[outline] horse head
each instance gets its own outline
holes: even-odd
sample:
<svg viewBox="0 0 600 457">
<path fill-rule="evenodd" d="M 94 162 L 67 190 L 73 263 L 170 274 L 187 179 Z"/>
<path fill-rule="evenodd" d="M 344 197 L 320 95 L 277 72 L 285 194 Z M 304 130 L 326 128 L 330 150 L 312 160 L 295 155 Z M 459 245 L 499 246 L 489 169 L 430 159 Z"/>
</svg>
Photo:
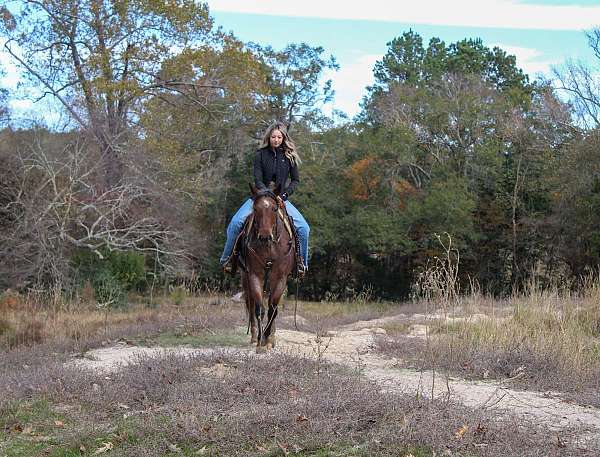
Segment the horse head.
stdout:
<svg viewBox="0 0 600 457">
<path fill-rule="evenodd" d="M 255 186 L 251 185 L 252 198 L 253 202 L 254 221 L 254 225 L 256 232 L 258 241 L 267 244 L 276 241 L 278 209 L 277 195 L 279 194 L 279 188 L 274 192 L 267 190 L 258 190 Z"/>
</svg>

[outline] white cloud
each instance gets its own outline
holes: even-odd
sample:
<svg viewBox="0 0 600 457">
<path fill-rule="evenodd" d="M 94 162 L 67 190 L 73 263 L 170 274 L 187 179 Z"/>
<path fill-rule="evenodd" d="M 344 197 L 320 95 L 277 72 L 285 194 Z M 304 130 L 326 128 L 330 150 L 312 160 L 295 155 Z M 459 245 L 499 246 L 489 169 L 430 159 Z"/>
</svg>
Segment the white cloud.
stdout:
<svg viewBox="0 0 600 457">
<path fill-rule="evenodd" d="M 382 56 L 366 54 L 358 55 L 352 60 L 345 64 L 341 65 L 340 70 L 336 72 L 331 70 L 325 74 L 325 79 L 331 79 L 333 83 L 333 88 L 335 91 L 335 99 L 332 107 L 353 116 L 359 111 L 359 103 L 365 93 L 366 86 L 371 85 L 374 80 L 372 72 L 375 62 Z"/>
<path fill-rule="evenodd" d="M 4 40 L 0 44 L 0 67 L 5 73 L 3 78 L 0 78 L 0 87 L 11 89 L 16 89 L 18 82 L 20 78 L 19 72 L 17 68 L 11 60 L 11 56 L 4 50 Z"/>
<path fill-rule="evenodd" d="M 22 111 L 30 109 L 33 107 L 33 103 L 31 100 L 23 99 L 12 99 L 9 103 L 10 109 L 15 110 Z"/>
<path fill-rule="evenodd" d="M 557 60 L 541 60 L 539 59 L 542 54 L 540 51 L 534 48 L 521 47 L 502 44 L 492 44 L 491 47 L 496 46 L 504 50 L 507 54 L 514 55 L 517 61 L 517 66 L 521 68 L 524 72 L 533 77 L 540 73 L 544 74 L 545 76 L 549 76 L 551 66 L 560 62 Z"/>
<path fill-rule="evenodd" d="M 372 0 L 368 2 L 352 0 L 304 0 L 300 2 L 284 2 L 272 0 L 251 1 L 245 0 L 213 0 L 208 2 L 213 11 L 261 14 L 300 17 L 314 17 L 336 19 L 368 20 L 435 25 L 508 28 L 564 30 L 576 30 L 587 29 L 600 25 L 600 6 L 526 4 L 515 0 L 462 0 L 444 1 L 434 0 L 404 1 Z"/>
</svg>

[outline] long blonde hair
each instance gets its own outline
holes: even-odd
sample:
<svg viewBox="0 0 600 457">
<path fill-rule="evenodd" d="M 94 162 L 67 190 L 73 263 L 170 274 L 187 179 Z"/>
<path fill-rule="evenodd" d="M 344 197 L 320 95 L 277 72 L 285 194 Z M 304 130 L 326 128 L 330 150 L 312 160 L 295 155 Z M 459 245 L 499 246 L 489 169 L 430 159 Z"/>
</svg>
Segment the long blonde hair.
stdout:
<svg viewBox="0 0 600 457">
<path fill-rule="evenodd" d="M 291 139 L 287 131 L 286 125 L 281 122 L 275 122 L 269 126 L 264 135 L 261 141 L 260 148 L 270 146 L 270 139 L 271 135 L 274 130 L 279 130 L 283 137 L 282 145 L 286 157 L 290 160 L 292 164 L 299 165 L 301 162 L 301 160 L 294 143 Z"/>
</svg>

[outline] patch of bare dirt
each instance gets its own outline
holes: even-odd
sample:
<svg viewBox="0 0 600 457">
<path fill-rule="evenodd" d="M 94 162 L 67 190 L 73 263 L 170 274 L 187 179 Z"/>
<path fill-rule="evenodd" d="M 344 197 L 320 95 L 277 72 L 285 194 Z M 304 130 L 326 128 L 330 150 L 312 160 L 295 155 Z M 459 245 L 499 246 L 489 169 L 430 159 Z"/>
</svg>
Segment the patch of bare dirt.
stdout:
<svg viewBox="0 0 600 457">
<path fill-rule="evenodd" d="M 398 360 L 385 358 L 375 353 L 376 339 L 387 336 L 382 326 L 400 322 L 411 322 L 409 331 L 415 337 L 424 336 L 426 325 L 414 323 L 417 319 L 399 315 L 368 321 L 362 321 L 343 326 L 322 336 L 302 331 L 278 329 L 276 352 L 281 351 L 294 355 L 313 357 L 354 368 L 367 378 L 376 382 L 385 390 L 429 397 L 448 397 L 472 408 L 491 409 L 519 416 L 558 432 L 563 429 L 579 429 L 581 439 L 600 437 L 600 410 L 565 402 L 558 393 L 522 391 L 506 388 L 501 381 L 472 382 L 430 371 L 419 371 L 397 368 Z M 254 347 L 249 345 L 247 349 L 215 348 L 148 348 L 120 344 L 115 346 L 88 351 L 82 358 L 73 359 L 70 363 L 101 372 L 118 370 L 140 356 L 157 356 L 166 352 L 174 352 L 180 354 L 197 354 L 218 351 L 231 351 L 254 352 Z M 211 367 L 220 378 L 227 375 L 229 367 Z M 267 353 L 256 357 L 269 357 Z"/>
</svg>

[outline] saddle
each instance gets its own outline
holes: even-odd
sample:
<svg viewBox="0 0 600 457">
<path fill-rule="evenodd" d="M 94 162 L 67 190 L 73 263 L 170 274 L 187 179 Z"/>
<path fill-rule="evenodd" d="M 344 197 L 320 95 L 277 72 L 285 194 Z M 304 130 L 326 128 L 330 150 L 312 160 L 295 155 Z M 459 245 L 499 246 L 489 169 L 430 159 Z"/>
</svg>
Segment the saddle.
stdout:
<svg viewBox="0 0 600 457">
<path fill-rule="evenodd" d="M 232 274 L 235 274 L 238 266 L 245 272 L 247 272 L 248 245 L 250 240 L 250 236 L 254 220 L 254 215 L 252 212 L 244 222 L 243 228 L 237 237 L 234 246 L 232 256 L 233 263 L 232 268 Z M 299 238 L 293 220 L 283 209 L 279 208 L 278 211 L 278 215 L 282 221 L 286 230 L 295 244 L 295 258 L 296 264 L 302 261 L 300 254 L 300 249 Z M 298 269 L 294 268 L 294 276 L 295 276 Z"/>
</svg>

